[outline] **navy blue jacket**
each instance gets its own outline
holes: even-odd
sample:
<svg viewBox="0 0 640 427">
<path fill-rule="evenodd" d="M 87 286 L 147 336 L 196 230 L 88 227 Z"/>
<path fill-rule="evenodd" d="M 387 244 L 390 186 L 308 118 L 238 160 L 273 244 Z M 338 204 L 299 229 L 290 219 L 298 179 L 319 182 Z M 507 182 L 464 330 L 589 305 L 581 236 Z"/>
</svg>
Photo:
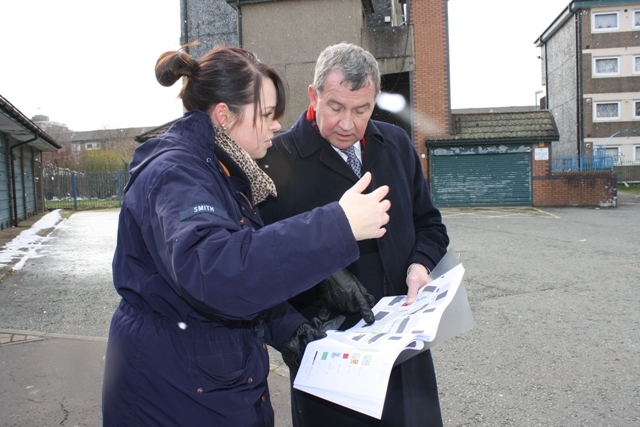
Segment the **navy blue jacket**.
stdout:
<svg viewBox="0 0 640 427">
<path fill-rule="evenodd" d="M 161 136 L 148 141 L 136 149 L 120 215 L 113 271 L 114 284 L 122 300 L 112 319 L 107 350 L 103 395 L 103 417 L 105 425 L 164 425 L 268 426 L 275 422 L 267 388 L 268 362 L 267 343 L 278 349 L 304 320 L 286 301 L 295 295 L 310 288 L 322 278 L 358 259 L 358 247 L 342 208 L 336 202 L 263 228 L 261 218 L 248 201 L 252 199 L 247 177 L 214 143 L 214 132 L 209 116 L 201 111 L 191 111 Z M 230 177 L 221 166 L 220 161 L 229 169 Z"/>
</svg>

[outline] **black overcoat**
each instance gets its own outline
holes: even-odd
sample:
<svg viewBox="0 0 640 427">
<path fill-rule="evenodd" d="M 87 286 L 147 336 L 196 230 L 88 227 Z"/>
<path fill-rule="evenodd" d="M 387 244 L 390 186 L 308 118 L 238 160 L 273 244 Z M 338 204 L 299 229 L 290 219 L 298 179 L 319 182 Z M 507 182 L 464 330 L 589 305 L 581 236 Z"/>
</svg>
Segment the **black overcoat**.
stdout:
<svg viewBox="0 0 640 427">
<path fill-rule="evenodd" d="M 386 123 L 370 120 L 364 135 L 362 173 L 371 172 L 373 179 L 368 191 L 383 185 L 389 185 L 390 220 L 383 238 L 359 242 L 360 258 L 348 267 L 378 301 L 382 296 L 407 294 L 406 276 L 408 265 L 419 262 L 432 270 L 446 252 L 449 239 L 439 211 L 433 205 L 418 155 L 409 137 L 403 129 Z M 265 223 L 271 223 L 338 200 L 358 179 L 348 165 L 303 114 L 291 129 L 274 139 L 274 145 L 259 163 L 275 182 L 278 194 L 277 198 L 270 198 L 259 207 Z M 426 352 L 393 369 L 381 424 L 373 419 L 292 389 L 293 418 L 295 426 L 324 425 L 441 425 L 436 381 L 430 353 Z M 313 289 L 289 301 L 308 319 L 318 314 L 319 304 Z M 344 327 L 351 327 L 359 319 L 349 318 Z"/>
</svg>

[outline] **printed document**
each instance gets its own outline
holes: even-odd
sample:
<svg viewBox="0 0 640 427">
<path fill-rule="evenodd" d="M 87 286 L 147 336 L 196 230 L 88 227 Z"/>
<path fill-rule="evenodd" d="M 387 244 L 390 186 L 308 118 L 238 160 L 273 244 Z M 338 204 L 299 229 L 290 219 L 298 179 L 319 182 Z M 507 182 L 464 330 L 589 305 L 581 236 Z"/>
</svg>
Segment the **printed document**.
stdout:
<svg viewBox="0 0 640 427">
<path fill-rule="evenodd" d="M 362 321 L 346 331 L 329 331 L 326 338 L 308 343 L 293 387 L 376 418 L 380 420 L 390 374 L 393 366 L 441 342 L 471 329 L 474 324 L 463 282 L 464 268 L 458 261 L 455 253 L 451 248 L 430 276 L 435 279 L 421 289 L 415 302 L 410 305 L 404 305 L 407 296 L 383 297 L 373 308 L 376 320 L 371 326 Z"/>
</svg>

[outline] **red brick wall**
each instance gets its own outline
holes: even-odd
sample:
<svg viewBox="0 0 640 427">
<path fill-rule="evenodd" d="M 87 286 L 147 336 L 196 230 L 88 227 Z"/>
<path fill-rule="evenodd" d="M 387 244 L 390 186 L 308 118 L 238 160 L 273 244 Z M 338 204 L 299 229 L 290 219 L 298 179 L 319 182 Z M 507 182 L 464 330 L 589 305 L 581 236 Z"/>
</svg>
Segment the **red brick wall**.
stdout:
<svg viewBox="0 0 640 427">
<path fill-rule="evenodd" d="M 548 142 L 538 146 L 538 148 L 545 147 L 549 149 L 549 160 L 535 160 L 535 150 L 532 150 L 533 162 L 533 206 L 543 207 L 564 206 L 570 206 L 617 207 L 617 180 L 614 172 L 610 171 L 578 172 L 551 173 L 551 146 Z"/>
<path fill-rule="evenodd" d="M 415 53 L 415 70 L 412 74 L 412 111 L 414 124 L 412 138 L 423 163 L 423 169 L 428 177 L 425 141 L 428 136 L 446 135 L 450 133 L 451 110 L 450 105 L 450 89 L 447 0 L 410 0 L 409 7 L 410 23 L 414 29 Z"/>
</svg>

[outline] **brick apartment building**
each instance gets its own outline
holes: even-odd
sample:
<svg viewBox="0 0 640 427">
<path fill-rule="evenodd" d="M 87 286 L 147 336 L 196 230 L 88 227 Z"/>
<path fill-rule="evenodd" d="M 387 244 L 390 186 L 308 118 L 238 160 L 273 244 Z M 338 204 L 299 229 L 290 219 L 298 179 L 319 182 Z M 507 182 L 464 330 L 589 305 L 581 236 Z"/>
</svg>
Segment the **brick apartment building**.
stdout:
<svg viewBox="0 0 640 427">
<path fill-rule="evenodd" d="M 543 83 L 546 87 L 546 104 L 556 119 L 560 134 L 560 141 L 553 146 L 556 157 L 583 155 L 590 155 L 599 149 L 603 149 L 617 160 L 640 162 L 640 67 L 640 0 L 588 0 L 584 1 L 571 1 L 535 42 L 540 47 L 543 64 Z"/>
</svg>

